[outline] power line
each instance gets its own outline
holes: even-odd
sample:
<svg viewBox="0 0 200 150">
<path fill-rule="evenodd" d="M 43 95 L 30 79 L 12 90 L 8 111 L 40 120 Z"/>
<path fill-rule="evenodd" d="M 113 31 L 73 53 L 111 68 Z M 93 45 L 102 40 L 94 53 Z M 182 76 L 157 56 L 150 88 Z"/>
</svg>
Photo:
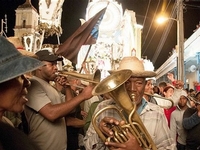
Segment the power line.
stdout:
<svg viewBox="0 0 200 150">
<path fill-rule="evenodd" d="M 166 40 L 168 35 L 173 23 L 173 20 L 172 20 L 170 21 L 169 21 L 166 28 L 163 33 L 161 37 L 161 39 L 157 47 L 152 59 L 152 62 L 155 63 L 161 51 Z M 170 17 L 171 18 L 175 18 L 176 14 L 176 6 L 174 3 L 173 7 Z"/>
<path fill-rule="evenodd" d="M 146 21 L 147 15 L 151 1 L 152 0 L 149 0 L 148 6 L 147 9 L 144 20 L 143 25 L 143 27 Z"/>
<path fill-rule="evenodd" d="M 156 13 L 158 9 L 160 2 L 160 0 L 159 1 L 158 5 L 157 3 L 156 11 L 155 12 L 152 20 L 149 28 L 147 33 L 143 42 L 142 47 L 143 48 L 145 44 L 150 31 L 153 23 L 154 18 L 156 17 Z M 144 55 L 144 53 L 146 50 L 146 48 L 143 53 Z"/>
</svg>

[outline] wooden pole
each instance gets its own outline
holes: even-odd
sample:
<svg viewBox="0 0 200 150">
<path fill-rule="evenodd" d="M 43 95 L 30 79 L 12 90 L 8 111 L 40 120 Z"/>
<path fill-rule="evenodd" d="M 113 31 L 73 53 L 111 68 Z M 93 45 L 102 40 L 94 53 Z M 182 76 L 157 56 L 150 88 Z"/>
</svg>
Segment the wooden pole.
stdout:
<svg viewBox="0 0 200 150">
<path fill-rule="evenodd" d="M 89 47 L 85 57 L 82 63 L 83 64 L 86 60 L 88 56 L 92 46 L 92 43 Z M 81 68 L 79 72 L 80 74 L 83 68 L 83 66 L 81 64 Z"/>
</svg>

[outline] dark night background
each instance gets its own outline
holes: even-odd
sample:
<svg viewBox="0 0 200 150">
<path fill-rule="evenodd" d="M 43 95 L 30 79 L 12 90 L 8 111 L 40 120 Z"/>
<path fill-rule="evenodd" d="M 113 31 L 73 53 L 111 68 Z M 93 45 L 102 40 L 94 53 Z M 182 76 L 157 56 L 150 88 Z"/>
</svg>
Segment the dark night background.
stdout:
<svg viewBox="0 0 200 150">
<path fill-rule="evenodd" d="M 165 30 L 166 26 L 161 26 L 159 27 L 154 23 L 153 16 L 160 11 L 162 6 L 163 0 L 116 0 L 120 3 L 122 3 L 123 9 L 127 8 L 136 12 L 137 23 L 143 25 L 142 38 L 142 55 L 146 57 L 151 60 L 154 54 L 162 35 L 163 31 Z M 85 18 L 86 9 L 88 1 L 86 0 L 65 0 L 63 6 L 62 21 L 62 25 L 63 33 L 60 39 L 61 43 L 65 41 L 80 25 L 79 18 Z M 200 0 L 188 0 L 184 2 L 185 6 L 184 11 L 184 35 L 185 39 L 189 38 L 193 34 L 193 30 L 195 30 L 198 23 L 199 25 L 200 17 Z M 4 15 L 7 14 L 8 20 L 8 29 L 7 36 L 13 36 L 14 32 L 13 30 L 15 23 L 15 10 L 17 7 L 25 2 L 25 0 L 0 0 L 0 19 L 4 18 Z M 176 23 L 175 20 L 163 47 L 154 65 L 156 70 L 159 66 L 163 64 L 169 56 L 169 54 L 175 46 L 177 42 L 177 32 Z M 57 41 L 55 37 L 49 37 L 51 38 L 45 39 L 44 43 L 48 43 L 57 44 Z M 166 12 L 170 12 L 173 4 L 176 0 L 168 0 L 169 6 Z M 32 4 L 37 8 L 38 0 L 31 0 Z M 145 16 L 148 6 L 150 3 L 148 12 L 145 21 Z M 155 11 L 158 5 L 158 11 Z"/>
</svg>

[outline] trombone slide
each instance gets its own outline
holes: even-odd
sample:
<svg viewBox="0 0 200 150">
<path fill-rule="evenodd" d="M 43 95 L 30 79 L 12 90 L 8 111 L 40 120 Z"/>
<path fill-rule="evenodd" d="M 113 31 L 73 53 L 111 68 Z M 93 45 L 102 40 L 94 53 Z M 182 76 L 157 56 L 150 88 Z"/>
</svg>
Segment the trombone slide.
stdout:
<svg viewBox="0 0 200 150">
<path fill-rule="evenodd" d="M 144 95 L 146 95 L 154 97 L 157 103 L 157 105 L 159 105 L 161 107 L 165 109 L 169 109 L 173 107 L 174 105 L 174 101 L 172 99 L 163 97 L 158 95 L 153 95 L 148 93 L 144 93 Z"/>
</svg>

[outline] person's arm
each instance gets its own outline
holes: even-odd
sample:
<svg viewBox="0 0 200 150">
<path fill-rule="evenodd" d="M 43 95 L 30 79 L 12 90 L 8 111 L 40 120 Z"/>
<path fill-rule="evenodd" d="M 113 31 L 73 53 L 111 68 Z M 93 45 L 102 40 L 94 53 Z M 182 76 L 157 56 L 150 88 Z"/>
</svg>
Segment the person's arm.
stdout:
<svg viewBox="0 0 200 150">
<path fill-rule="evenodd" d="M 85 121 L 84 128 L 84 133 L 86 133 L 87 129 L 88 129 L 92 119 L 92 115 L 94 114 L 96 108 L 100 101 L 99 101 L 92 103 L 87 116 Z"/>
<path fill-rule="evenodd" d="M 187 109 L 184 113 L 183 117 L 183 121 L 182 124 L 185 129 L 190 129 L 194 127 L 195 126 L 200 123 L 200 116 L 198 116 L 198 112 L 197 111 L 191 115 L 190 116 L 191 112 L 189 112 L 193 109 Z"/>
<path fill-rule="evenodd" d="M 83 101 L 88 99 L 92 97 L 92 92 L 93 88 L 92 86 L 88 86 L 84 88 L 84 89 L 79 95 L 75 97 L 70 100 L 63 103 L 55 104 L 49 103 L 42 107 L 39 111 L 40 114 L 50 121 L 52 121 L 52 122 L 59 118 L 63 117 L 70 113 L 75 107 Z"/>
<path fill-rule="evenodd" d="M 175 141 L 176 141 L 176 137 L 177 133 L 176 128 L 177 130 L 176 125 L 176 121 L 175 117 L 176 113 L 174 112 L 172 112 L 170 119 L 170 129 L 172 137 L 174 140 Z"/>
<path fill-rule="evenodd" d="M 82 128 L 84 126 L 85 122 L 86 121 L 76 118 L 72 117 L 68 117 L 67 115 L 66 120 L 66 124 L 67 126 L 71 126 L 77 128 Z"/>
<path fill-rule="evenodd" d="M 167 77 L 171 82 L 173 85 L 174 85 L 176 81 L 173 74 L 171 73 L 167 73 Z"/>
</svg>

